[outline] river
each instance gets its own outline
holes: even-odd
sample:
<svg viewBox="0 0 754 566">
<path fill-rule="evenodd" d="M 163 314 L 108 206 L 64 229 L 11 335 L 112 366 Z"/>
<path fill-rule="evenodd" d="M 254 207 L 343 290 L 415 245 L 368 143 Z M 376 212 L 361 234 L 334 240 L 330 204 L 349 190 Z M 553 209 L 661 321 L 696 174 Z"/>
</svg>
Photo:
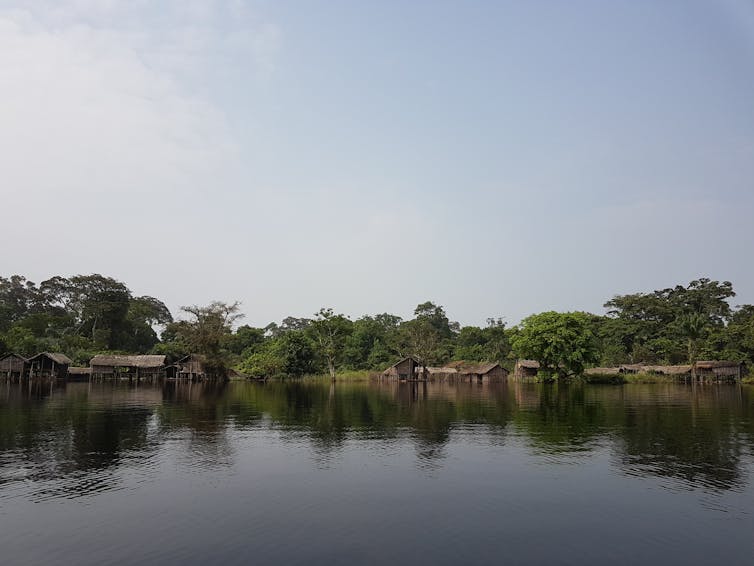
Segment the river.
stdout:
<svg viewBox="0 0 754 566">
<path fill-rule="evenodd" d="M 525 384 L 267 383 L 233 382 L 223 386 L 189 383 L 131 386 L 124 383 L 72 383 L 34 387 L 0 382 L 0 549 L 3 565 L 256 564 L 614 564 L 753 564 L 754 553 L 754 388 L 746 386 L 625 385 L 621 386 Z"/>
</svg>

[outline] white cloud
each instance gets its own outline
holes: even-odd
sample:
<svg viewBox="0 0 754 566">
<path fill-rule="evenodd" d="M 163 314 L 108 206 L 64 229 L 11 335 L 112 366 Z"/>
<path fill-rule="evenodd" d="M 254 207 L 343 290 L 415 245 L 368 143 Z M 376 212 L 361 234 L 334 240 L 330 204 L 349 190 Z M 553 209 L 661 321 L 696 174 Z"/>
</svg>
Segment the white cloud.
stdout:
<svg viewBox="0 0 754 566">
<path fill-rule="evenodd" d="M 221 207 L 229 205 L 217 192 L 238 182 L 239 149 L 222 108 L 214 102 L 203 83 L 212 83 L 208 74 L 234 59 L 252 61 L 262 76 L 271 72 L 279 34 L 273 25 L 256 20 L 237 3 L 165 2 L 156 13 L 151 2 L 96 2 L 80 1 L 37 3 L 18 9 L 0 7 L 0 185 L 5 212 L 2 225 L 12 244 L 2 247 L 3 273 L 24 273 L 37 280 L 55 274 L 101 271 L 122 278 L 143 292 L 158 293 L 148 282 L 174 270 L 170 265 L 212 248 L 205 240 L 222 229 Z"/>
</svg>

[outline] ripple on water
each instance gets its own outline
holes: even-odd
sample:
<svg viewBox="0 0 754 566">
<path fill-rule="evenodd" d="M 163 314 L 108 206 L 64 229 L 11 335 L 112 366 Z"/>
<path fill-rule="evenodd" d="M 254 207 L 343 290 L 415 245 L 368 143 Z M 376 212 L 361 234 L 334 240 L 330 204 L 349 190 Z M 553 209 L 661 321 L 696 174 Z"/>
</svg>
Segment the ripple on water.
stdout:
<svg viewBox="0 0 754 566">
<path fill-rule="evenodd" d="M 495 562 L 503 556 L 517 563 L 535 555 L 546 564 L 582 551 L 583 563 L 621 562 L 621 555 L 657 559 L 673 544 L 685 563 L 695 563 L 714 538 L 728 541 L 718 558 L 734 565 L 750 539 L 754 493 L 751 482 L 754 401 L 747 391 L 733 396 L 724 388 L 648 387 L 554 388 L 513 384 L 504 388 L 340 386 L 295 384 L 236 385 L 205 395 L 201 387 L 185 391 L 87 385 L 52 391 L 45 399 L 0 394 L 0 507 L 7 539 L 3 554 L 12 563 L 33 561 L 32 544 L 54 544 L 81 563 L 125 563 L 189 562 L 238 562 L 241 556 L 272 564 L 331 557 L 333 545 L 356 561 L 377 557 L 394 561 L 417 555 L 432 563 Z M 43 543 L 26 538 L 34 525 L 48 525 Z M 547 544 L 532 546 L 532 532 L 547 532 Z M 65 514 L 47 522 L 46 515 L 62 509 Z M 583 532 L 594 541 L 583 551 Z M 76 555 L 76 543 L 87 549 Z"/>
</svg>

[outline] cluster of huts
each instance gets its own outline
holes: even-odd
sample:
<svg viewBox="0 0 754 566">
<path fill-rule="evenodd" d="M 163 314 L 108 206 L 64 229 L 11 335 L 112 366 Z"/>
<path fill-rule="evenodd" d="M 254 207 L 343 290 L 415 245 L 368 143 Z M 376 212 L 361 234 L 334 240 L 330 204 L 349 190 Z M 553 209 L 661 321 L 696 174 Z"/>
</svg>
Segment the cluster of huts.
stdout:
<svg viewBox="0 0 754 566">
<path fill-rule="evenodd" d="M 442 367 L 424 367 L 413 357 L 406 357 L 386 369 L 381 375 L 382 379 L 417 381 L 465 381 L 498 382 L 506 380 L 509 376 L 509 371 L 496 362 L 484 363 L 452 362 Z M 694 374 L 699 381 L 712 381 L 739 380 L 745 375 L 745 367 L 743 363 L 731 361 L 699 361 L 694 365 L 663 365 L 629 364 L 608 368 L 592 368 L 585 371 L 586 375 L 613 375 L 642 373 L 672 376 L 681 379 L 690 379 Z M 541 364 L 535 360 L 520 359 L 516 362 L 513 377 L 518 380 L 537 377 Z"/>
<path fill-rule="evenodd" d="M 672 376 L 685 381 L 694 377 L 699 381 L 739 381 L 745 374 L 745 364 L 741 362 L 718 360 L 697 361 L 695 364 L 673 365 L 626 364 L 615 367 L 598 367 L 585 370 L 586 375 L 650 374 Z"/>
<path fill-rule="evenodd" d="M 507 379 L 509 372 L 497 362 L 483 363 L 453 362 L 441 367 L 422 366 L 415 358 L 406 357 L 386 369 L 380 376 L 384 379 L 418 381 L 458 381 L 499 382 Z"/>
<path fill-rule="evenodd" d="M 640 374 L 665 375 L 682 379 L 689 379 L 695 375 L 698 381 L 711 381 L 740 380 L 745 374 L 745 364 L 741 362 L 716 360 L 696 361 L 693 366 L 689 364 L 683 365 L 624 364 L 616 367 L 598 367 L 586 369 L 584 374 L 602 376 Z M 514 370 L 514 378 L 519 379 L 536 377 L 540 368 L 539 362 L 532 360 L 518 360 Z"/>
<path fill-rule="evenodd" d="M 29 358 L 12 353 L 0 357 L 0 378 L 15 380 L 40 378 L 59 379 L 103 380 L 110 379 L 156 380 L 161 379 L 188 379 L 196 381 L 205 379 L 207 375 L 204 357 L 194 354 L 187 355 L 174 363 L 168 364 L 166 355 L 98 355 L 92 358 L 88 367 L 74 367 L 71 359 L 60 353 L 43 352 Z"/>
</svg>

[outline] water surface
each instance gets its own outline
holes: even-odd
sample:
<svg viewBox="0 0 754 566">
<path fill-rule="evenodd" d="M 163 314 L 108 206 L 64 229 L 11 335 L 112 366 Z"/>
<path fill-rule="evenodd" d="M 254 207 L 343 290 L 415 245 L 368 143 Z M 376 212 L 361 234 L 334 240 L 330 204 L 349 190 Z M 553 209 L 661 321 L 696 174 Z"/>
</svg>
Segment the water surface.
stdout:
<svg viewBox="0 0 754 566">
<path fill-rule="evenodd" d="M 0 545 L 4 564 L 367 564 L 372 563 L 581 564 L 751 564 L 754 558 L 754 389 L 737 386 L 630 385 L 622 386 L 548 386 L 537 384 L 392 384 L 232 383 L 222 387 L 193 384 L 136 387 L 109 383 L 32 387 L 1 383 L 0 388 Z"/>
</svg>

